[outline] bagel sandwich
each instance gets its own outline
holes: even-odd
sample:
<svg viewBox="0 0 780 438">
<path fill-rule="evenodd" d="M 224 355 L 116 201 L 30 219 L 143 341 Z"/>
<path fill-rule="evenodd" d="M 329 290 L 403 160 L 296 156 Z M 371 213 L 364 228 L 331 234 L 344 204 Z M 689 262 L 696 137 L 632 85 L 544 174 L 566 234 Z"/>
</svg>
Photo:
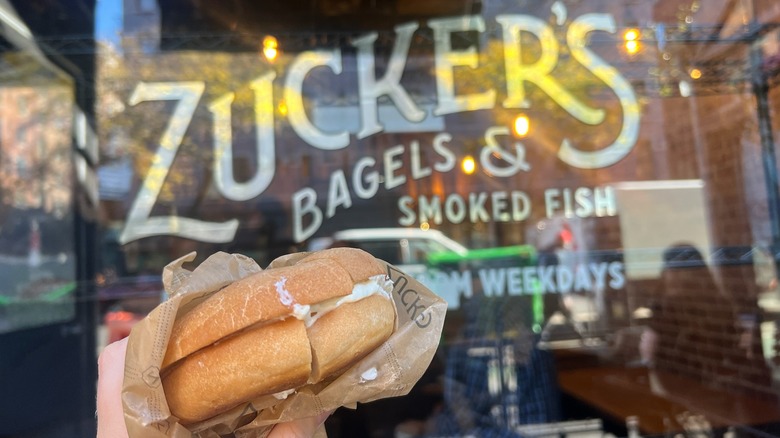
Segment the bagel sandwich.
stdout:
<svg viewBox="0 0 780 438">
<path fill-rule="evenodd" d="M 396 328 L 396 311 L 392 296 L 393 285 L 382 262 L 364 251 L 353 248 L 334 248 L 306 254 L 292 265 L 268 269 L 234 282 L 209 296 L 175 320 L 160 371 L 165 395 L 170 411 L 186 425 L 202 421 L 262 396 L 272 396 L 282 400 L 303 385 L 319 383 L 339 375 L 386 341 Z"/>
</svg>

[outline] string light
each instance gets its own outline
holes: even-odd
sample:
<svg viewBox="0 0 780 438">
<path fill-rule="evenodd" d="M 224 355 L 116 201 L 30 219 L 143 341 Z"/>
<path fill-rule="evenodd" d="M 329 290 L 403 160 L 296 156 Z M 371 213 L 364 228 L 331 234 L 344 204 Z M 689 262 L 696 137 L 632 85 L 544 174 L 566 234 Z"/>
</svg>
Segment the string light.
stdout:
<svg viewBox="0 0 780 438">
<path fill-rule="evenodd" d="M 278 43 L 277 39 L 273 36 L 268 35 L 264 38 L 262 43 L 263 47 L 263 54 L 268 61 L 273 62 L 277 58 L 278 54 Z"/>
<path fill-rule="evenodd" d="M 627 30 L 624 34 L 624 45 L 627 53 L 633 55 L 639 52 L 640 48 L 639 38 L 640 34 L 639 29 L 632 28 Z"/>
<path fill-rule="evenodd" d="M 513 131 L 516 136 L 521 138 L 527 136 L 530 130 L 530 121 L 527 115 L 523 114 L 519 114 L 515 119 L 513 125 Z"/>
<path fill-rule="evenodd" d="M 472 156 L 468 155 L 468 156 L 464 157 L 461 164 L 462 169 L 465 174 L 469 175 L 473 174 L 476 170 L 476 164 L 474 159 Z"/>
</svg>

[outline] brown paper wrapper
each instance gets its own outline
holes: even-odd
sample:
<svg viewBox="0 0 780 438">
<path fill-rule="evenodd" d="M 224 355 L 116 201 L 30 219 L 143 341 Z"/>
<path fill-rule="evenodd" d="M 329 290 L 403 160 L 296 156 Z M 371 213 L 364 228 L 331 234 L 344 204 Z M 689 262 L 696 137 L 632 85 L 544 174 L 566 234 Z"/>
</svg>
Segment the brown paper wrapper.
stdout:
<svg viewBox="0 0 780 438">
<path fill-rule="evenodd" d="M 261 397 L 201 423 L 185 427 L 170 413 L 160 378 L 160 368 L 175 319 L 211 294 L 237 280 L 262 270 L 250 257 L 219 252 L 209 257 L 191 272 L 182 265 L 195 259 L 195 252 L 177 259 L 163 269 L 163 283 L 170 298 L 154 309 L 146 318 L 135 325 L 129 337 L 122 394 L 125 419 L 130 437 L 215 438 L 231 434 L 240 438 L 265 437 L 274 424 L 317 415 L 344 406 L 354 408 L 358 402 L 364 403 L 378 399 L 406 395 L 427 369 L 439 343 L 446 312 L 446 302 L 420 283 L 386 262 L 387 273 L 394 282 L 393 297 L 397 312 L 397 328 L 388 340 L 358 363 L 339 376 L 327 382 L 303 387 L 283 400 L 270 396 Z M 291 265 L 306 254 L 297 253 L 281 257 L 272 262 L 267 269 Z"/>
</svg>

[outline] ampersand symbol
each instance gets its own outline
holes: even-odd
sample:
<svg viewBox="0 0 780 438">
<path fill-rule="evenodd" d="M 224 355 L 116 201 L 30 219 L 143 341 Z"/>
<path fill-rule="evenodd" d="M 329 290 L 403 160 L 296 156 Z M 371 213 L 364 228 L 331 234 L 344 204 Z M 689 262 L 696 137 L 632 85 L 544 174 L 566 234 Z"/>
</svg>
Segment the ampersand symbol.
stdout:
<svg viewBox="0 0 780 438">
<path fill-rule="evenodd" d="M 485 133 L 485 137 L 486 146 L 481 149 L 480 156 L 480 161 L 483 167 L 493 175 L 500 177 L 506 177 L 514 175 L 521 170 L 528 171 L 531 169 L 530 164 L 525 161 L 525 147 L 519 142 L 514 143 L 514 153 L 508 151 L 502 148 L 496 140 L 496 136 L 501 135 L 509 135 L 509 128 L 501 126 L 496 126 L 487 129 Z M 491 155 L 507 163 L 507 166 L 498 166 L 491 161 Z"/>
</svg>

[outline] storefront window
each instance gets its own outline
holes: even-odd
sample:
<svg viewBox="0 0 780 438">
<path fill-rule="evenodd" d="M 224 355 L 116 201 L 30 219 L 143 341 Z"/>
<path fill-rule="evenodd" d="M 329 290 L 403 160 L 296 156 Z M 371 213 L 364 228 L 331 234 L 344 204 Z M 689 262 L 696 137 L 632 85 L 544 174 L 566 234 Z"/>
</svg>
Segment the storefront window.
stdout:
<svg viewBox="0 0 780 438">
<path fill-rule="evenodd" d="M 98 282 L 107 312 L 126 312 L 139 318 L 161 299 L 159 275 L 166 263 L 195 250 L 200 261 L 217 250 L 251 255 L 263 266 L 281 254 L 340 246 L 362 248 L 414 275 L 449 302 L 442 343 L 427 374 L 410 395 L 337 413 L 328 423 L 332 436 L 505 436 L 555 433 L 673 435 L 681 432 L 779 434 L 777 351 L 778 288 L 776 270 L 780 239 L 780 190 L 777 177 L 779 8 L 769 1 L 472 1 L 433 2 L 394 1 L 244 2 L 125 2 L 98 43 L 95 108 L 100 148 L 101 249 Z"/>
<path fill-rule="evenodd" d="M 22 50 L 9 50 L 0 55 L 3 73 L 0 79 L 0 203 L 0 276 L 3 280 L 0 286 L 0 334 L 66 321 L 74 317 L 75 266 L 72 195 L 74 188 L 70 182 L 73 177 L 71 132 L 73 119 L 73 87 L 69 80 L 39 56 Z"/>
</svg>

